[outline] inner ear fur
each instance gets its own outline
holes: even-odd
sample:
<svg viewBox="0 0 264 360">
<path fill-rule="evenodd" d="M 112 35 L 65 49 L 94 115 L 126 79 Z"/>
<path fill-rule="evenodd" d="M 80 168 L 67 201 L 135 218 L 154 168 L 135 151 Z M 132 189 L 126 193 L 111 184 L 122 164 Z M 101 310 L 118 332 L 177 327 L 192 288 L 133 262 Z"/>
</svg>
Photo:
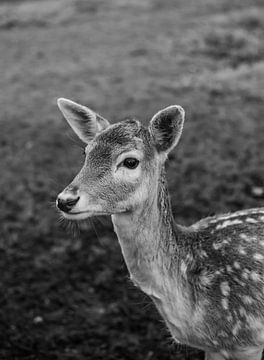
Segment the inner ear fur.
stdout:
<svg viewBox="0 0 264 360">
<path fill-rule="evenodd" d="M 149 129 L 156 148 L 158 152 L 170 152 L 177 144 L 180 138 L 182 132 L 184 121 L 185 111 L 181 106 L 177 105 L 172 105 L 160 111 L 154 115 L 150 122 Z"/>
<path fill-rule="evenodd" d="M 87 107 L 79 104 L 68 99 L 60 98 L 57 102 L 59 108 L 67 121 L 79 138 L 85 143 L 87 143 L 94 138 L 95 135 L 105 129 L 110 125 L 108 121 Z"/>
</svg>

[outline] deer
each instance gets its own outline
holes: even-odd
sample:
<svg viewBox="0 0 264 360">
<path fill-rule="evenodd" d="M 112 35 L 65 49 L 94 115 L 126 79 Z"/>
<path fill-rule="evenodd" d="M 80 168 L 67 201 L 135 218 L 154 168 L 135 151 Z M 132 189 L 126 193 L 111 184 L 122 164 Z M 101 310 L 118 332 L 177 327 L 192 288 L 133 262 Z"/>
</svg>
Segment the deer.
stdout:
<svg viewBox="0 0 264 360">
<path fill-rule="evenodd" d="M 154 115 L 147 127 L 137 119 L 128 119 L 112 124 L 92 110 L 85 106 L 61 97 L 58 101 L 58 106 L 70 126 L 85 145 L 85 161 L 80 171 L 68 186 L 57 196 L 56 205 L 65 219 L 78 221 L 97 215 L 110 215 L 121 249 L 132 282 L 151 298 L 176 343 L 184 344 L 204 351 L 206 360 L 238 359 L 243 360 L 261 360 L 264 344 L 264 208 L 255 208 L 207 217 L 190 226 L 179 225 L 174 220 L 165 171 L 165 163 L 169 153 L 179 143 L 184 123 L 185 111 L 180 105 L 173 105 L 165 108 Z"/>
</svg>

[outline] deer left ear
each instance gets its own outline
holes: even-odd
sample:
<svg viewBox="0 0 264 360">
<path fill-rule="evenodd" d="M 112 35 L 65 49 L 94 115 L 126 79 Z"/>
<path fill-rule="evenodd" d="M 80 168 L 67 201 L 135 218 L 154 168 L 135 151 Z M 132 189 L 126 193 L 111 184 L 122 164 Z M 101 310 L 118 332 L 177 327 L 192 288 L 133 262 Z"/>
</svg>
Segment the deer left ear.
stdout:
<svg viewBox="0 0 264 360">
<path fill-rule="evenodd" d="M 172 105 L 160 111 L 154 115 L 151 121 L 149 126 L 149 130 L 152 136 L 156 149 L 160 152 L 164 152 L 168 153 L 176 146 L 180 138 L 182 132 L 184 121 L 184 117 L 185 113 L 183 108 L 178 105 Z"/>
<path fill-rule="evenodd" d="M 97 114 L 93 111 L 87 107 L 79 104 L 67 99 L 59 98 L 57 102 L 59 108 L 67 121 L 73 130 L 84 143 L 87 143 L 95 137 L 95 135 L 105 129 L 110 125 L 108 121 Z"/>
</svg>

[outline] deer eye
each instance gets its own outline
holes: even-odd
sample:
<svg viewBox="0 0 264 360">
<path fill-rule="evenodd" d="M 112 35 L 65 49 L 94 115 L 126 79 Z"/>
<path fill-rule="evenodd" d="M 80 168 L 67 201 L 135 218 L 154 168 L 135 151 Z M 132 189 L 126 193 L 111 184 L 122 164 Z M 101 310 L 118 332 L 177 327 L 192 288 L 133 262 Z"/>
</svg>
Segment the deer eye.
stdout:
<svg viewBox="0 0 264 360">
<path fill-rule="evenodd" d="M 123 166 L 127 167 L 129 169 L 134 169 L 138 166 L 139 162 L 140 161 L 135 158 L 126 158 L 123 162 Z"/>
</svg>

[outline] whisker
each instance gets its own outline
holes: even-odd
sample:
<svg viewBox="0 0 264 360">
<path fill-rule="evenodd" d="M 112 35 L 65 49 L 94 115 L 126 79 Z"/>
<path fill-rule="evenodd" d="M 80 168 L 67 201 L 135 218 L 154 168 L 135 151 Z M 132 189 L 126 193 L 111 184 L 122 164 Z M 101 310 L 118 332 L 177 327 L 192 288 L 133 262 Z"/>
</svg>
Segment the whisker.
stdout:
<svg viewBox="0 0 264 360">
<path fill-rule="evenodd" d="M 48 200 L 47 203 L 50 207 L 56 208 L 56 201 Z"/>
<path fill-rule="evenodd" d="M 101 241 L 95 226 L 94 221 L 92 218 L 89 218 L 91 224 L 96 235 L 98 241 L 101 246 L 103 247 L 103 243 Z"/>
<path fill-rule="evenodd" d="M 80 230 L 79 223 L 78 221 L 74 221 L 70 220 L 69 223 L 70 230 L 72 233 L 74 238 L 80 237 L 81 232 Z"/>
<path fill-rule="evenodd" d="M 96 220 L 102 224 L 104 226 L 108 226 L 109 224 L 108 218 L 105 216 L 95 216 Z"/>
<path fill-rule="evenodd" d="M 62 227 L 66 229 L 66 231 L 69 231 L 73 236 L 75 238 L 80 236 L 80 230 L 77 221 L 73 221 L 65 218 L 62 214 L 59 214 L 58 221 Z"/>
<path fill-rule="evenodd" d="M 63 217 L 59 217 L 58 216 L 57 221 L 60 225 L 65 225 L 63 224 L 65 219 Z"/>
</svg>

